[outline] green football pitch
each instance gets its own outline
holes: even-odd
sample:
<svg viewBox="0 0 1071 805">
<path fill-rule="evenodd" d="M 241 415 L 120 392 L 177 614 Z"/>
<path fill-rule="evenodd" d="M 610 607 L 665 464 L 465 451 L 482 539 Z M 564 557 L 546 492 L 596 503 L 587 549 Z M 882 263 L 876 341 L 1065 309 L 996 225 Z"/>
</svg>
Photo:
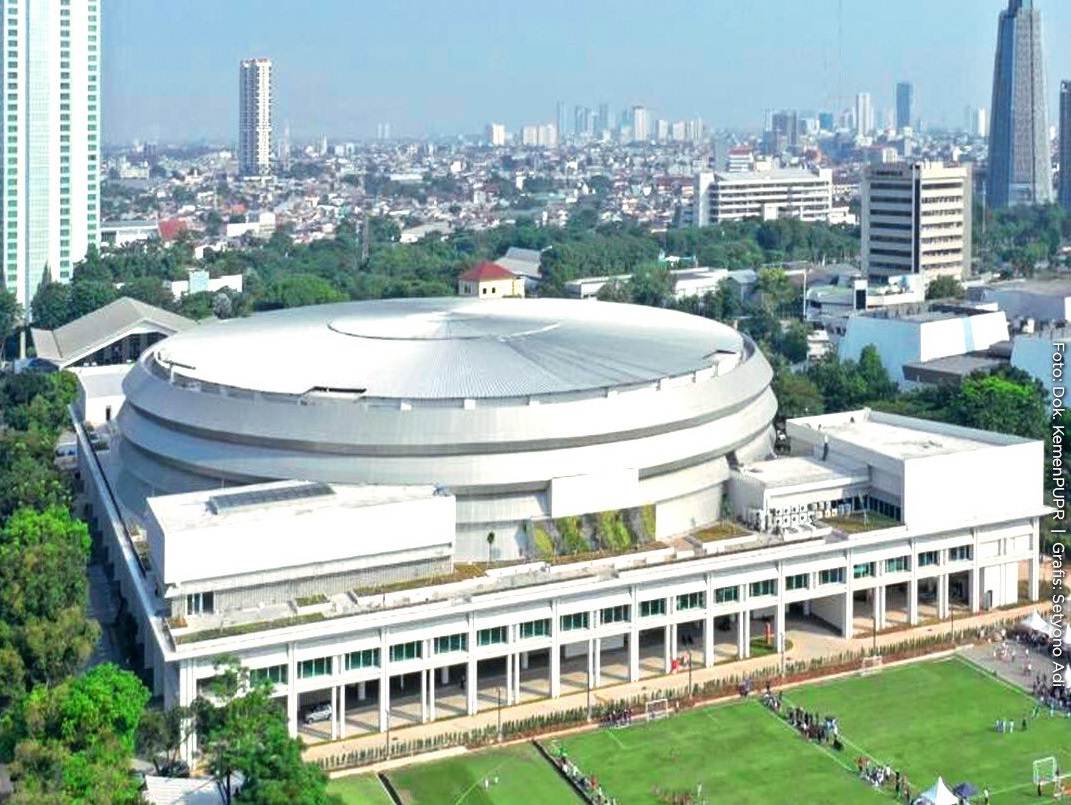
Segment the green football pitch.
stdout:
<svg viewBox="0 0 1071 805">
<path fill-rule="evenodd" d="M 329 793 L 339 796 L 345 805 L 392 805 L 392 800 L 375 775 L 369 774 L 362 774 L 338 778 L 331 781 L 328 787 Z"/>
<path fill-rule="evenodd" d="M 892 792 L 877 791 L 859 779 L 854 769 L 854 758 L 864 754 L 905 773 L 916 792 L 929 787 L 940 774 L 950 787 L 962 781 L 990 789 L 993 805 L 1015 805 L 1039 801 L 1031 780 L 1033 760 L 1054 755 L 1061 769 L 1071 769 L 1071 719 L 1032 716 L 1030 697 L 960 659 L 915 664 L 786 691 L 786 703 L 838 718 L 845 749 L 839 752 L 806 740 L 756 699 L 697 709 L 649 723 L 637 721 L 627 729 L 590 731 L 546 743 L 561 750 L 621 805 L 656 805 L 671 802 L 674 795 L 703 792 L 696 802 L 778 804 L 892 803 Z M 569 803 L 580 802 L 554 770 L 530 745 L 470 753 L 438 763 L 416 765 L 388 773 L 405 802 L 414 805 Z M 1016 720 L 1015 733 L 999 735 L 993 727 L 997 718 Z M 347 798 L 346 803 L 380 802 L 372 799 Z M 1023 717 L 1028 719 L 1027 731 L 1020 729 Z"/>
<path fill-rule="evenodd" d="M 503 748 L 477 752 L 432 764 L 420 765 L 389 772 L 388 776 L 404 803 L 415 805 L 550 805 L 569 805 L 580 802 L 568 784 L 559 777 L 557 771 L 528 743 Z"/>
</svg>

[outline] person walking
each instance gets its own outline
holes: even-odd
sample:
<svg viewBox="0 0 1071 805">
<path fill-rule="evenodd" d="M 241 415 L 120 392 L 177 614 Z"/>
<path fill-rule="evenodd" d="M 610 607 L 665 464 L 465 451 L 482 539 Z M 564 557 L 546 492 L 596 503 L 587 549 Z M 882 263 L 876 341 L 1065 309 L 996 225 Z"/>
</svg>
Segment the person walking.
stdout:
<svg viewBox="0 0 1071 805">
<path fill-rule="evenodd" d="M 990 805 L 990 793 L 988 787 L 984 787 L 983 792 L 984 805 Z"/>
</svg>

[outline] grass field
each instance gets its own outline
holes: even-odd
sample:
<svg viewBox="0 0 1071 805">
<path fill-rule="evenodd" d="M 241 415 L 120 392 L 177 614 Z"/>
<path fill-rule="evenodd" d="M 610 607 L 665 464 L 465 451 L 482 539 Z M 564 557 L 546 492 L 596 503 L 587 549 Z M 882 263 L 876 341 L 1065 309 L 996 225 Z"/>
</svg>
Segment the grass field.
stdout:
<svg viewBox="0 0 1071 805">
<path fill-rule="evenodd" d="M 415 805 L 560 805 L 581 802 L 575 793 L 558 775 L 554 768 L 528 743 L 504 748 L 472 753 L 436 763 L 418 765 L 387 773 L 404 803 Z M 497 775 L 498 783 L 483 788 L 484 779 L 493 780 Z"/>
<path fill-rule="evenodd" d="M 344 805 L 392 805 L 392 801 L 375 775 L 369 774 L 363 774 L 335 779 L 330 782 L 328 788 L 329 793 L 337 795 L 341 798 Z"/>
<path fill-rule="evenodd" d="M 903 768 L 912 780 L 927 788 L 940 774 L 951 787 L 967 779 L 977 787 L 988 786 L 995 802 L 1009 805 L 1038 801 L 1031 779 L 1033 760 L 1054 755 L 1061 769 L 1071 769 L 1071 719 L 1049 718 L 1047 711 L 1036 719 L 1031 718 L 1032 701 L 1024 694 L 960 659 L 889 669 L 878 674 L 793 690 L 787 697 L 797 705 L 838 716 L 842 732 L 858 751 L 864 751 L 897 768 Z M 998 734 L 993 727 L 997 718 L 1015 719 L 1015 731 L 1011 734 Z M 1026 733 L 1020 729 L 1023 716 L 1029 721 Z"/>
<path fill-rule="evenodd" d="M 793 689 L 786 694 L 786 702 L 838 718 L 846 747 L 842 753 L 807 741 L 755 699 L 695 710 L 651 723 L 636 723 L 624 730 L 596 730 L 555 741 L 586 774 L 595 775 L 603 789 L 621 805 L 656 805 L 701 786 L 706 803 L 811 805 L 827 803 L 869 805 L 893 802 L 891 794 L 873 789 L 858 779 L 852 761 L 863 753 L 906 773 L 915 791 L 929 787 L 940 774 L 950 786 L 966 780 L 978 787 L 989 786 L 994 805 L 1018 805 L 1038 801 L 1031 777 L 1033 760 L 1054 755 L 1062 769 L 1071 769 L 1071 719 L 1030 718 L 1031 699 L 959 658 L 888 669 L 865 677 L 855 677 Z M 426 805 L 571 803 L 579 801 L 550 765 L 529 746 L 470 753 L 441 763 L 420 765 L 389 773 L 407 803 Z M 1015 733 L 998 735 L 992 726 L 997 718 L 1016 720 Z M 485 790 L 481 780 L 498 774 L 500 783 Z M 1028 730 L 1021 731 L 1022 717 L 1028 717 Z"/>
</svg>

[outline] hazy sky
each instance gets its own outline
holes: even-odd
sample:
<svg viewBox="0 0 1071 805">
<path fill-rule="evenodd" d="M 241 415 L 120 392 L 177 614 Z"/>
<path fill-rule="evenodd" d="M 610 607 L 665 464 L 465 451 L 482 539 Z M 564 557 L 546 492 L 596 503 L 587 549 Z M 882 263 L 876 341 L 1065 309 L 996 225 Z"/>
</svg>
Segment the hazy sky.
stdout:
<svg viewBox="0 0 1071 805">
<path fill-rule="evenodd" d="M 915 84 L 916 114 L 934 124 L 960 125 L 966 105 L 988 106 L 998 13 L 1007 0 L 559 0 L 530 3 L 517 0 L 108 0 L 104 5 L 104 124 L 107 143 L 139 138 L 169 142 L 197 139 L 236 140 L 238 63 L 244 57 L 266 56 L 274 59 L 277 129 L 288 120 L 295 141 L 323 132 L 338 138 L 374 137 L 377 123 L 389 122 L 395 135 L 471 133 L 493 119 L 515 128 L 526 122 L 554 121 L 556 101 L 566 102 L 570 129 L 573 105 L 609 102 L 613 114 L 628 104 L 645 104 L 654 118 L 679 119 L 700 116 L 716 127 L 759 128 L 764 108 L 835 109 L 858 91 L 871 91 L 876 110 L 892 107 L 895 81 L 905 79 Z M 1043 0 L 1048 87 L 1053 109 L 1060 79 L 1071 76 L 1071 0 Z"/>
</svg>

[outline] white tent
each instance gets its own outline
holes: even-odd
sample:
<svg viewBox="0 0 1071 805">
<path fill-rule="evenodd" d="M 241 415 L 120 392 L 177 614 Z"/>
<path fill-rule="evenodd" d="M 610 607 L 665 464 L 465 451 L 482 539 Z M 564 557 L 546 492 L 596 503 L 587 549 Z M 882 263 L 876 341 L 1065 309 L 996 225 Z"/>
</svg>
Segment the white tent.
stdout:
<svg viewBox="0 0 1071 805">
<path fill-rule="evenodd" d="M 1048 635 L 1052 635 L 1052 627 L 1037 611 L 1033 611 L 1029 617 L 1020 622 L 1020 625 L 1025 628 Z"/>
<path fill-rule="evenodd" d="M 934 805 L 959 805 L 959 798 L 947 787 L 942 778 L 939 777 L 935 784 L 928 790 L 921 794 L 920 798 Z"/>
</svg>

